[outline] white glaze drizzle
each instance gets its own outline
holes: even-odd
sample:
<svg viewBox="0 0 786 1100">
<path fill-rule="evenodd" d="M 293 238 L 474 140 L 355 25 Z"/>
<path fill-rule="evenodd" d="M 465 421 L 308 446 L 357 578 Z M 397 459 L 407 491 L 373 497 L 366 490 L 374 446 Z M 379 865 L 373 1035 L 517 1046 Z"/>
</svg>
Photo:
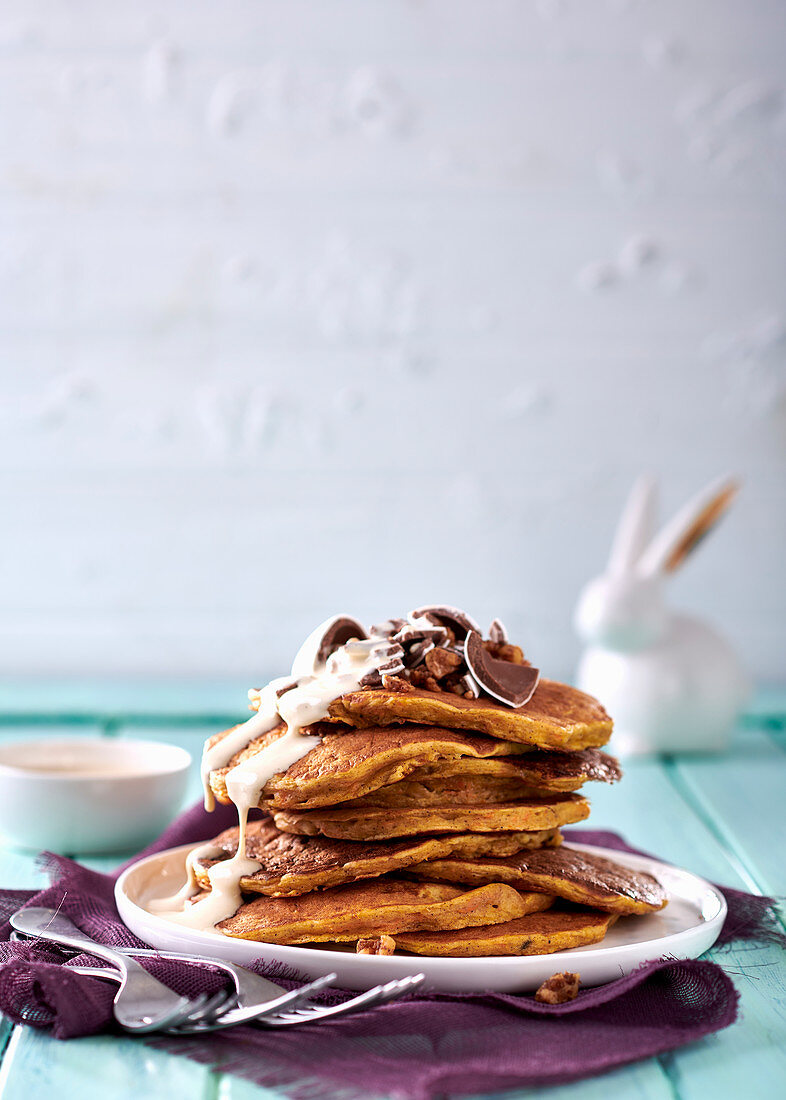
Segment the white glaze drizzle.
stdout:
<svg viewBox="0 0 786 1100">
<path fill-rule="evenodd" d="M 225 852 L 210 844 L 201 846 L 188 855 L 187 882 L 175 896 L 152 903 L 150 908 L 168 919 L 187 926 L 207 931 L 234 914 L 242 903 L 240 879 L 259 869 L 260 864 L 245 854 L 248 813 L 257 805 L 264 786 L 275 775 L 285 771 L 321 742 L 320 736 L 301 734 L 302 729 L 328 716 L 330 704 L 342 695 L 358 689 L 363 679 L 389 662 L 390 640 L 377 637 L 365 640 L 352 640 L 341 646 L 312 674 L 301 675 L 293 682 L 293 676 L 274 679 L 259 694 L 259 709 L 248 721 L 236 727 L 211 746 L 205 745 L 201 766 L 206 809 L 213 810 L 215 803 L 209 783 L 210 771 L 225 766 L 253 740 L 272 730 L 283 721 L 288 729 L 268 746 L 231 768 L 226 777 L 227 793 L 237 809 L 239 828 L 237 852 L 229 859 L 220 859 L 208 869 L 211 891 L 204 899 L 188 904 L 199 889 L 193 866 L 200 859 L 217 858 Z M 301 649 L 295 662 L 302 669 L 307 663 L 306 652 L 314 652 L 313 640 L 321 636 L 332 619 L 315 630 Z"/>
<path fill-rule="evenodd" d="M 276 727 L 281 720 L 278 710 L 278 691 L 292 683 L 292 677 L 280 677 L 273 680 L 258 693 L 258 708 L 255 714 L 245 722 L 231 729 L 218 741 L 211 745 L 207 741 L 203 751 L 201 763 L 201 776 L 206 810 L 212 812 L 215 807 L 215 802 L 209 782 L 210 772 L 225 767 L 233 757 L 244 749 L 256 738 L 262 736 Z"/>
</svg>

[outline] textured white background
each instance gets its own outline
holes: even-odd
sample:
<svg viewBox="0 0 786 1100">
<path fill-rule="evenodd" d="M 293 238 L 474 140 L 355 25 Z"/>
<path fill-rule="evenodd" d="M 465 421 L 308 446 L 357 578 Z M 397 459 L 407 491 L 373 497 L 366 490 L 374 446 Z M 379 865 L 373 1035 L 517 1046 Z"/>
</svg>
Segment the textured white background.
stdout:
<svg viewBox="0 0 786 1100">
<path fill-rule="evenodd" d="M 1 557 L 0 660 L 3 672 L 157 672 L 260 677 L 286 661 L 306 629 L 335 609 L 379 619 L 435 597 L 463 605 L 485 621 L 499 613 L 547 673 L 569 675 L 578 652 L 569 621 L 578 586 L 602 565 L 621 500 L 640 468 L 660 473 L 668 512 L 718 472 L 738 471 L 746 484 L 735 510 L 672 585 L 674 602 L 709 615 L 734 637 L 759 678 L 782 677 L 785 636 L 786 283 L 784 226 L 786 8 L 781 0 L 248 0 L 135 0 L 6 0 L 0 18 L 0 358 Z"/>
</svg>

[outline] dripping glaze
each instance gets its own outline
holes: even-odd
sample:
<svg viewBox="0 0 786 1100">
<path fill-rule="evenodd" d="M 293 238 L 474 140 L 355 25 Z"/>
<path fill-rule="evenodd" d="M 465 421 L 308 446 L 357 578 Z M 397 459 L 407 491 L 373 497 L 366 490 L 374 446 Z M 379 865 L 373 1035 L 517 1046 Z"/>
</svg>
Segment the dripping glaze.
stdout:
<svg viewBox="0 0 786 1100">
<path fill-rule="evenodd" d="M 246 835 L 249 810 L 257 806 L 263 788 L 273 776 L 286 770 L 322 741 L 318 736 L 302 733 L 303 729 L 327 717 L 331 703 L 344 694 L 357 690 L 365 678 L 390 664 L 390 643 L 386 638 L 351 639 L 331 653 L 326 660 L 320 660 L 319 645 L 337 616 L 318 627 L 307 639 L 292 664 L 296 674 L 275 679 L 259 692 L 249 692 L 252 704 L 258 702 L 257 712 L 246 722 L 235 727 L 213 745 L 206 744 L 200 766 L 206 807 L 211 812 L 216 804 L 209 783 L 210 772 L 223 767 L 254 740 L 283 724 L 287 730 L 268 746 L 232 767 L 226 777 L 227 792 L 237 811 L 239 830 L 237 852 L 229 859 L 220 859 L 226 853 L 211 843 L 195 848 L 187 859 L 187 881 L 175 896 L 157 900 L 150 908 L 170 920 L 203 931 L 212 931 L 217 923 L 232 916 L 242 904 L 240 879 L 257 871 L 261 864 L 246 856 Z M 218 859 L 208 870 L 210 893 L 194 901 L 199 889 L 193 867 L 200 859 Z"/>
</svg>

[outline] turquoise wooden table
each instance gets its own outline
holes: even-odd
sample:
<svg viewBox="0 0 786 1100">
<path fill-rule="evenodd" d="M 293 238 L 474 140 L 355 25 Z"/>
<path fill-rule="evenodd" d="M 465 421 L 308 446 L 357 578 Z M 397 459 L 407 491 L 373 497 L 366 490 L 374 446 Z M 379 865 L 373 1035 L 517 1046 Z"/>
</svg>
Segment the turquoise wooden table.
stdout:
<svg viewBox="0 0 786 1100">
<path fill-rule="evenodd" d="M 613 788 L 592 791 L 591 826 L 619 830 L 630 842 L 715 881 L 759 893 L 786 895 L 786 691 L 762 692 L 741 725 L 729 754 L 716 758 L 697 757 L 645 759 L 626 762 L 624 781 Z M 741 1019 L 731 1028 L 682 1050 L 585 1082 L 548 1090 L 551 1100 L 607 1100 L 608 1096 L 649 1100 L 721 1100 L 754 1094 L 775 1097 L 786 1096 L 786 961 L 781 947 L 743 944 L 710 955 L 728 970 L 741 994 Z M 287 1093 L 267 1090 L 125 1038 L 103 1037 L 59 1042 L 29 1028 L 13 1027 L 2 1021 L 1 1100 L 50 1100 L 54 1096 L 78 1095 L 84 1100 L 136 1100 L 140 1097 L 197 1100 L 283 1100 Z M 107 737 L 140 736 L 177 743 L 192 751 L 194 758 L 189 797 L 193 801 L 200 793 L 196 765 L 204 736 L 242 718 L 243 685 L 126 683 L 106 685 L 65 683 L 0 685 L 0 738 L 98 732 Z M 44 885 L 33 854 L 5 845 L 0 849 L 0 884 L 20 888 Z M 103 871 L 115 866 L 123 857 L 84 861 Z M 530 1089 L 495 1095 L 521 1099 L 534 1094 Z M 312 1084 L 315 1100 L 323 1095 L 317 1080 Z"/>
</svg>

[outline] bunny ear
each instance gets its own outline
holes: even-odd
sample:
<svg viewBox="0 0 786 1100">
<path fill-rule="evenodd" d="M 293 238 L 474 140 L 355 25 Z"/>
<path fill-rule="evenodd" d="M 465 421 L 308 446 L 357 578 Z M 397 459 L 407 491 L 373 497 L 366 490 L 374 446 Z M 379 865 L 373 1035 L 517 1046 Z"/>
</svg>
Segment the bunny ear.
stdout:
<svg viewBox="0 0 786 1100">
<path fill-rule="evenodd" d="M 613 541 L 608 568 L 611 573 L 618 574 L 629 572 L 635 568 L 645 548 L 653 537 L 657 516 L 657 487 L 653 478 L 643 474 L 633 486 L 618 524 Z"/>
<path fill-rule="evenodd" d="M 647 576 L 675 571 L 717 523 L 726 511 L 739 490 L 739 484 L 733 479 L 725 477 L 714 482 L 691 499 L 663 529 L 649 546 L 640 561 L 640 571 Z"/>
</svg>

